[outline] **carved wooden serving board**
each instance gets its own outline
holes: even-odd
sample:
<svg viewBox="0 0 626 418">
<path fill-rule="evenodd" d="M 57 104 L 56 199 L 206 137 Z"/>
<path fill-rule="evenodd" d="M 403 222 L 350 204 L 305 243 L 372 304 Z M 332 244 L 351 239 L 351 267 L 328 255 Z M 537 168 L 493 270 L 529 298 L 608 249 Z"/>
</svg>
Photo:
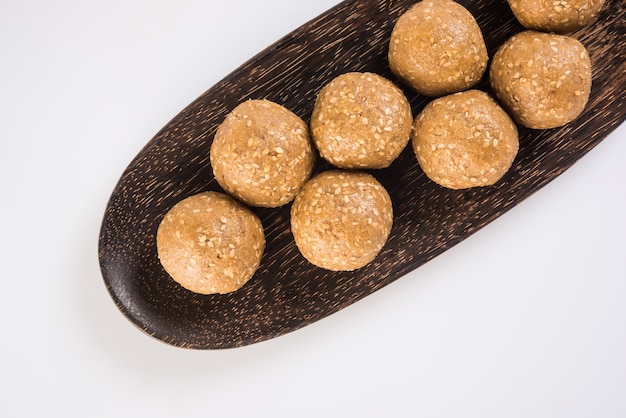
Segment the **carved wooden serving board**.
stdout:
<svg viewBox="0 0 626 418">
<path fill-rule="evenodd" d="M 315 322 L 363 298 L 408 273 L 485 226 L 563 172 L 595 146 L 626 118 L 626 63 L 626 9 L 623 0 L 608 0 L 596 23 L 574 34 L 589 50 L 593 68 L 593 86 L 589 104 L 579 119 L 561 128 L 542 131 L 520 128 L 520 151 L 509 173 L 496 186 L 458 191 L 445 189 L 428 180 L 420 169 L 409 145 L 389 169 L 369 171 L 386 187 L 394 203 L 394 225 L 386 246 L 372 263 L 354 272 L 329 272 L 313 266 L 299 254 L 289 228 L 289 205 L 276 209 L 254 209 L 264 225 L 267 245 L 260 269 L 241 290 L 225 295 L 197 295 L 182 288 L 167 275 L 157 259 L 155 237 L 161 217 L 179 200 L 205 190 L 221 190 L 214 179 L 209 161 L 209 149 L 216 129 L 228 112 L 245 99 L 264 98 L 280 103 L 308 122 L 316 95 L 323 86 L 339 74 L 350 71 L 369 71 L 381 74 L 403 87 L 415 115 L 431 100 L 410 91 L 390 73 L 386 57 L 390 33 L 397 18 L 413 4 L 414 0 L 347 0 L 278 41 L 217 83 L 176 116 L 143 148 L 120 177 L 106 209 L 99 239 L 99 259 L 106 286 L 119 309 L 137 326 L 150 335 L 174 346 L 201 349 L 231 348 L 273 338 Z M 475 17 L 483 32 L 490 57 L 507 38 L 522 30 L 504 0 L 459 0 Z M 330 168 L 318 158 L 317 172 Z M 486 75 L 478 88 L 489 91 Z"/>
</svg>

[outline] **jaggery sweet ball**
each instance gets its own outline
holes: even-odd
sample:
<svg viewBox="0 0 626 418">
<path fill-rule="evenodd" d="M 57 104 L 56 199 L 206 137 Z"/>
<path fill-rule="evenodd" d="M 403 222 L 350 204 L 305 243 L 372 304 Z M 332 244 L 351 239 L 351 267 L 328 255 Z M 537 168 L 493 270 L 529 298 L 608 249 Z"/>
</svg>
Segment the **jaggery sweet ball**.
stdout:
<svg viewBox="0 0 626 418">
<path fill-rule="evenodd" d="M 393 219 L 393 212 L 391 200 L 385 188 L 372 176 L 364 172 L 343 170 L 330 170 L 313 177 L 303 188 L 294 201 L 291 211 L 291 229 L 297 246 L 303 256 L 314 265 L 331 271 L 348 271 L 363 267 L 374 259 L 386 242 L 391 230 Z"/>
<path fill-rule="evenodd" d="M 250 206 L 270 207 L 278 207 L 291 201 L 311 174 L 316 159 L 311 142 L 307 125 L 296 115 L 282 106 L 267 100 L 249 100 L 240 104 L 228 114 L 216 132 L 210 151 L 210 159 L 216 181 L 229 193 Z"/>
<path fill-rule="evenodd" d="M 403 80 L 421 94 L 432 97 L 440 96 L 467 89 L 477 84 L 481 79 L 487 67 L 488 57 L 484 40 L 480 29 L 476 21 L 469 11 L 459 4 L 451 0 L 423 0 L 414 5 L 397 20 L 391 35 L 388 56 L 390 68 L 396 76 Z"/>
<path fill-rule="evenodd" d="M 311 120 L 311 132 L 313 140 L 322 157 L 337 167 L 343 168 L 374 169 L 388 167 L 398 156 L 408 143 L 412 126 L 412 116 L 410 104 L 400 89 L 390 81 L 379 75 L 371 73 L 349 72 L 336 77 L 321 90 L 315 102 Z"/>
<path fill-rule="evenodd" d="M 520 23 L 528 29 L 532 29 L 565 34 L 573 32 L 589 24 L 594 21 L 606 0 L 507 0 L 514 14 Z"/>
<path fill-rule="evenodd" d="M 239 289 L 251 278 L 259 266 L 265 247 L 265 240 L 263 228 L 257 216 L 247 208 L 226 194 L 218 192 L 203 192 L 184 199 L 169 210 L 158 227 L 156 239 L 158 257 L 165 271 L 179 284 L 190 291 L 201 294 L 228 293 Z"/>
<path fill-rule="evenodd" d="M 412 145 L 421 168 L 430 179 L 447 188 L 456 189 L 493 185 L 508 171 L 518 151 L 518 133 L 515 124 L 504 110 L 486 93 L 476 90 L 469 90 L 436 99 L 428 104 L 416 118 L 412 138 Z"/>
<path fill-rule="evenodd" d="M 494 55 L 490 69 L 490 84 L 496 96 L 518 123 L 529 128 L 544 129 L 559 127 L 577 118 L 585 108 L 590 93 L 592 80 L 590 59 L 586 49 L 578 40 L 567 36 L 531 31 L 525 31 L 515 35 L 505 42 Z"/>
</svg>

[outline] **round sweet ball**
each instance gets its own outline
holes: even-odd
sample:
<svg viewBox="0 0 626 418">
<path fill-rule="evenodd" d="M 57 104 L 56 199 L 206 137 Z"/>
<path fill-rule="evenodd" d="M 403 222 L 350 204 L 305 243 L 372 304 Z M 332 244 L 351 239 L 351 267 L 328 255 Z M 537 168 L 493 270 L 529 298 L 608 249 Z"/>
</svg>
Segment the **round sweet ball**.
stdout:
<svg viewBox="0 0 626 418">
<path fill-rule="evenodd" d="M 158 257 L 166 272 L 183 287 L 193 292 L 203 294 L 223 294 L 238 290 L 251 278 L 259 266 L 265 247 L 265 239 L 262 224 L 256 215 L 243 205 L 224 193 L 216 192 L 204 192 L 189 197 L 181 201 L 169 210 L 158 227 L 156 239 Z"/>
<path fill-rule="evenodd" d="M 297 246 L 303 256 L 314 265 L 331 271 L 349 271 L 363 267 L 374 259 L 386 242 L 392 226 L 393 214 L 391 199 L 383 186 L 372 176 L 364 172 L 341 170 L 330 170 L 317 175 L 306 184 L 296 198 L 291 209 L 291 229 Z"/>
<path fill-rule="evenodd" d="M 313 140 L 322 157 L 338 168 L 365 169 L 387 168 L 398 156 L 408 143 L 412 126 L 412 114 L 410 105 L 403 92 L 389 80 L 376 74 L 370 73 L 351 72 L 336 77 L 321 90 L 315 102 L 311 120 L 311 132 Z"/>
<path fill-rule="evenodd" d="M 277 207 L 292 201 L 303 185 L 310 177 L 315 161 L 315 156 L 307 125 L 302 119 L 279 104 L 266 100 L 249 100 L 240 104 L 228 114 L 217 130 L 210 151 L 210 160 L 216 180 L 224 190 L 248 205 L 262 207 Z"/>
<path fill-rule="evenodd" d="M 440 185 L 452 189 L 462 189 L 492 185 L 502 178 L 509 169 L 518 151 L 518 134 L 515 124 L 504 110 L 486 93 L 476 90 L 470 90 L 439 98 L 429 103 L 415 119 L 412 143 L 419 165 L 429 178 Z"/>
<path fill-rule="evenodd" d="M 487 67 L 488 55 L 481 31 L 476 21 L 469 11 L 459 4 L 451 0 L 423 0 L 413 6 L 398 19 L 391 34 L 388 56 L 390 67 L 394 74 L 425 96 L 436 97 L 468 89 L 480 81 Z"/>
<path fill-rule="evenodd" d="M 591 88 L 592 79 L 590 58 L 586 49 L 578 40 L 567 36 L 531 31 L 526 31 L 515 35 L 504 43 L 494 55 L 490 69 L 490 84 L 496 96 L 519 124 L 533 129 L 545 129 L 559 127 L 577 118 L 583 111 L 588 101 Z"/>
<path fill-rule="evenodd" d="M 508 0 L 511 9 L 519 22 L 528 29 L 532 29 L 563 34 L 571 33 L 593 22 L 606 1 L 603 0 Z"/>
</svg>

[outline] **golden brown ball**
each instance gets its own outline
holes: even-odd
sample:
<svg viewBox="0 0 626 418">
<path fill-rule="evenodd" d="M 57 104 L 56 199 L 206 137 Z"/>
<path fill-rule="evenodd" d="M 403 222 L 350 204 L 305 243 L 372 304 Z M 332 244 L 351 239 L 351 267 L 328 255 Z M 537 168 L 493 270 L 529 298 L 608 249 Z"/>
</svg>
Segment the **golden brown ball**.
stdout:
<svg viewBox="0 0 626 418">
<path fill-rule="evenodd" d="M 573 32 L 593 22 L 604 5 L 605 0 L 507 0 L 514 14 L 520 23 L 525 27 L 529 29 L 565 34 Z"/>
<path fill-rule="evenodd" d="M 348 271 L 363 267 L 374 259 L 386 242 L 391 230 L 393 219 L 393 212 L 391 200 L 385 188 L 372 176 L 364 172 L 341 170 L 332 170 L 321 173 L 307 182 L 294 201 L 291 211 L 291 229 L 298 248 L 304 257 L 316 266 L 333 271 Z"/>
<path fill-rule="evenodd" d="M 227 195 L 219 192 L 204 192 L 189 197 L 181 201 L 169 210 L 159 225 L 156 240 L 158 257 L 166 272 L 183 287 L 193 292 L 203 294 L 226 293 L 238 290 L 252 277 L 259 265 L 264 251 L 265 241 L 263 228 L 257 216 L 247 208 Z"/>
<path fill-rule="evenodd" d="M 390 81 L 379 75 L 371 73 L 350 72 L 336 77 L 321 90 L 315 103 L 311 121 L 311 131 L 314 142 L 322 157 L 334 165 L 341 168 L 375 169 L 388 167 L 408 144 L 413 120 L 410 104 L 400 89 Z"/>
<path fill-rule="evenodd" d="M 310 176 L 315 162 L 315 157 L 307 125 L 296 115 L 282 106 L 267 100 L 249 100 L 240 104 L 228 114 L 216 133 L 210 151 L 211 163 L 216 180 L 229 193 L 248 205 L 263 207 L 278 207 L 290 202 Z"/>
<path fill-rule="evenodd" d="M 429 103 L 415 119 L 412 144 L 420 166 L 430 179 L 447 188 L 456 189 L 493 185 L 508 171 L 518 151 L 518 134 L 515 124 L 504 110 L 486 93 L 476 90 L 470 90 L 439 98 Z"/>
<path fill-rule="evenodd" d="M 476 21 L 469 11 L 459 4 L 451 0 L 423 0 L 414 5 L 397 20 L 391 35 L 388 56 L 390 67 L 394 74 L 411 86 L 418 92 L 427 96 L 436 97 L 464 90 L 476 85 L 481 79 L 487 67 L 488 55 L 481 31 Z"/>
<path fill-rule="evenodd" d="M 592 79 L 590 58 L 586 49 L 578 40 L 567 36 L 531 31 L 526 31 L 515 35 L 504 43 L 494 55 L 490 69 L 490 83 L 496 96 L 517 122 L 529 128 L 544 129 L 559 127 L 572 121 L 580 115 L 587 104 L 591 89 Z"/>
</svg>

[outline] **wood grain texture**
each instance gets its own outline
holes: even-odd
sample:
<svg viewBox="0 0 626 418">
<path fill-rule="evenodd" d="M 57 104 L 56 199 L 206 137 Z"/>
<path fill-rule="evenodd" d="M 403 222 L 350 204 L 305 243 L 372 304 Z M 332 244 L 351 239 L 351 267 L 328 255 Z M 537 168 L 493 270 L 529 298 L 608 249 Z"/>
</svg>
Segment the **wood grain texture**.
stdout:
<svg viewBox="0 0 626 418">
<path fill-rule="evenodd" d="M 387 188 L 394 204 L 394 225 L 387 245 L 372 263 L 354 272 L 329 272 L 313 266 L 299 254 L 289 229 L 289 205 L 276 209 L 255 209 L 265 228 L 267 248 L 259 270 L 241 290 L 230 294 L 205 296 L 191 293 L 178 285 L 163 271 L 156 255 L 155 230 L 167 210 L 184 197 L 206 190 L 221 190 L 214 179 L 209 161 L 209 148 L 217 126 L 236 105 L 249 98 L 264 98 L 280 103 L 309 122 L 315 96 L 324 85 L 339 74 L 350 71 L 372 71 L 384 76 L 403 86 L 415 115 L 431 100 L 408 90 L 389 71 L 386 55 L 389 36 L 396 19 L 413 4 L 414 0 L 347 0 L 278 41 L 205 92 L 165 126 L 138 154 L 122 175 L 106 208 L 99 239 L 99 258 L 104 281 L 118 308 L 143 331 L 169 344 L 186 348 L 209 349 L 236 347 L 272 338 L 315 322 L 355 302 L 408 273 L 485 226 L 563 172 L 596 145 L 626 118 L 625 103 L 626 9 L 623 0 L 608 0 L 596 24 L 574 34 L 589 50 L 593 67 L 593 86 L 589 104 L 580 118 L 563 128 L 541 131 L 520 128 L 520 151 L 509 173 L 493 187 L 457 191 L 445 189 L 425 178 L 409 146 L 389 169 L 369 171 Z M 459 1 L 474 14 L 483 32 L 490 56 L 510 36 L 522 30 L 504 0 Z M 486 76 L 478 87 L 489 92 Z M 330 168 L 319 159 L 317 172 Z"/>
</svg>

